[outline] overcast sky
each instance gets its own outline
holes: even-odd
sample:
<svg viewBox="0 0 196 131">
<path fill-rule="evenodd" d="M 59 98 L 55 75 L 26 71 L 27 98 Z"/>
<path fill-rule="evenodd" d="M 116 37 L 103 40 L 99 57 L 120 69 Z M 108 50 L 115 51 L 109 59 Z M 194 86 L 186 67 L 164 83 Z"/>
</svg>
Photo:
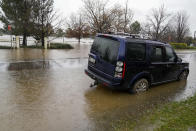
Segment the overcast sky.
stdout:
<svg viewBox="0 0 196 131">
<path fill-rule="evenodd" d="M 193 36 L 193 32 L 196 31 L 196 0 L 129 0 L 129 8 L 131 8 L 134 12 L 134 18 L 135 20 L 139 20 L 140 22 L 144 22 L 147 14 L 149 13 L 152 8 L 156 8 L 161 6 L 160 5 L 164 4 L 168 11 L 172 12 L 170 13 L 175 12 L 181 10 L 185 10 L 189 16 L 189 21 L 191 33 Z M 83 5 L 82 0 L 54 0 L 55 4 L 55 8 L 60 12 L 66 17 L 70 15 L 73 12 L 75 12 L 79 10 Z M 109 0 L 110 3 L 121 3 L 121 4 L 125 3 L 125 0 Z"/>
</svg>

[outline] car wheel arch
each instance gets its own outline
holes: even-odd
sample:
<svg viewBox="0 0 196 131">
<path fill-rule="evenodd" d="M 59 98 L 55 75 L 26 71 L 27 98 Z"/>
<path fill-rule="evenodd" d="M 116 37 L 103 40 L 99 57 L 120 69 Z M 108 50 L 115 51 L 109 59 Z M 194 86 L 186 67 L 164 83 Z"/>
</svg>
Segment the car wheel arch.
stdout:
<svg viewBox="0 0 196 131">
<path fill-rule="evenodd" d="M 177 77 L 177 80 L 179 80 L 180 75 L 184 72 L 186 71 L 188 76 L 189 74 L 189 69 L 185 68 L 182 70 L 181 70 Z"/>
<path fill-rule="evenodd" d="M 133 88 L 131 87 L 135 84 L 134 83 L 140 79 L 144 78 L 148 80 L 148 81 L 151 86 L 152 78 L 152 77 L 150 73 L 148 72 L 142 72 L 140 73 L 139 73 L 132 78 L 129 83 L 128 88 L 128 89 Z"/>
</svg>

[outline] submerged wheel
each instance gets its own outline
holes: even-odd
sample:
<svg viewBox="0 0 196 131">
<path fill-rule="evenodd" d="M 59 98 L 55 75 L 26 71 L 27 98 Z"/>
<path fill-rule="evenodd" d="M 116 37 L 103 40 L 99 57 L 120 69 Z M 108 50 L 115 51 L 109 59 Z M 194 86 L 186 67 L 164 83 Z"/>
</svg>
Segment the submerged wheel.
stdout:
<svg viewBox="0 0 196 131">
<path fill-rule="evenodd" d="M 188 72 L 187 71 L 183 71 L 180 75 L 178 79 L 179 81 L 186 80 L 187 80 L 188 74 Z"/>
<path fill-rule="evenodd" d="M 147 91 L 149 87 L 149 83 L 147 79 L 143 78 L 141 79 L 140 79 L 134 83 L 136 84 L 133 85 L 133 88 L 129 91 L 132 93 L 138 93 Z"/>
</svg>

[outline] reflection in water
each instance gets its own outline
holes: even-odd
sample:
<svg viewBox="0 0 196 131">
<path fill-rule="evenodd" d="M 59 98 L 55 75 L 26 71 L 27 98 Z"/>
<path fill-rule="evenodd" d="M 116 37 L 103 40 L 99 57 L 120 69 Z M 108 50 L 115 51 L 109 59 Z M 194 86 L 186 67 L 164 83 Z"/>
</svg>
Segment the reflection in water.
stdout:
<svg viewBox="0 0 196 131">
<path fill-rule="evenodd" d="M 44 69 L 62 68 L 72 68 L 85 67 L 87 64 L 87 59 L 85 58 L 79 59 L 81 58 L 77 58 L 75 59 L 68 59 L 54 60 L 38 61 L 29 61 L 9 63 L 0 63 L 0 71 L 14 71 L 27 70 Z"/>
<path fill-rule="evenodd" d="M 17 70 L 17 71 L 21 70 L 25 70 L 26 68 L 26 70 L 41 69 L 46 69 L 50 67 L 50 65 L 49 61 L 40 61 L 38 62 L 26 62 L 14 63 L 10 63 L 8 67 L 9 72 L 10 71 L 14 71 Z"/>
<path fill-rule="evenodd" d="M 63 50 L 65 49 L 59 50 L 51 49 L 46 50 L 40 49 L 31 49 L 25 48 L 10 50 L 0 50 L 0 61 L 3 62 L 3 61 L 5 62 L 22 61 L 42 60 L 60 59 L 71 58 L 77 58 L 75 57 L 83 58 L 88 57 L 89 52 L 90 48 L 90 46 L 86 45 L 77 45 L 76 44 L 75 49 L 71 50 Z"/>
<path fill-rule="evenodd" d="M 27 65 L 23 62 L 16 63 L 17 65 L 15 68 L 14 63 L 10 64 L 5 64 L 9 67 L 13 67 L 11 71 L 6 69 L 0 72 L 0 84 L 1 82 L 0 91 L 0 99 L 4 101 L 0 101 L 0 126 L 0 130 L 7 131 L 25 131 L 27 130 L 32 131 L 37 130 L 35 131 L 74 130 L 84 130 L 88 129 L 90 125 L 87 117 L 85 113 L 86 104 L 85 104 L 83 95 L 85 90 L 83 88 L 87 87 L 89 82 L 87 81 L 84 73 L 83 72 L 84 68 L 82 67 L 86 66 L 87 60 L 85 59 L 67 59 L 65 60 L 49 61 L 49 68 L 43 69 L 42 66 L 43 62 L 29 62 Z M 33 70 L 29 70 L 27 66 L 33 67 L 37 67 Z M 71 73 L 73 77 L 69 77 Z M 37 66 L 38 63 L 41 66 Z M 18 66 L 22 66 L 19 69 Z M 87 83 L 83 83 L 85 80 Z"/>
</svg>

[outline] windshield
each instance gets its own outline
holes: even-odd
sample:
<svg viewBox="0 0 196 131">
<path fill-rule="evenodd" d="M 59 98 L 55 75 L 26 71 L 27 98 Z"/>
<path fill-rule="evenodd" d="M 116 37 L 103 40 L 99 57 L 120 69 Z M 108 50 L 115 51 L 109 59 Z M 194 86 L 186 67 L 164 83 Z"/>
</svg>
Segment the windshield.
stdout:
<svg viewBox="0 0 196 131">
<path fill-rule="evenodd" d="M 98 55 L 104 60 L 112 64 L 116 64 L 119 48 L 120 42 L 115 39 L 108 37 L 96 37 L 92 46 L 91 51 L 96 53 L 96 55 Z"/>
</svg>

